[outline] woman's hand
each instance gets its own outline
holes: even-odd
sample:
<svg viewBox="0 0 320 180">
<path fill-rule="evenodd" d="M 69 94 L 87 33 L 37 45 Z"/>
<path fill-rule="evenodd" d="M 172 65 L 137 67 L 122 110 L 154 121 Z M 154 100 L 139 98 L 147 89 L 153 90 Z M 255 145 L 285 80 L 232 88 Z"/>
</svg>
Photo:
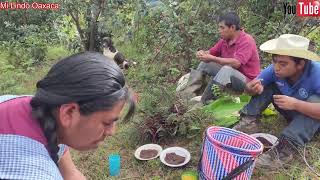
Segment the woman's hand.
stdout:
<svg viewBox="0 0 320 180">
<path fill-rule="evenodd" d="M 59 168 L 60 172 L 62 175 L 64 180 L 86 180 L 86 177 L 77 169 L 72 160 L 69 149 L 67 149 L 65 153 L 63 155 L 58 163 Z"/>
</svg>

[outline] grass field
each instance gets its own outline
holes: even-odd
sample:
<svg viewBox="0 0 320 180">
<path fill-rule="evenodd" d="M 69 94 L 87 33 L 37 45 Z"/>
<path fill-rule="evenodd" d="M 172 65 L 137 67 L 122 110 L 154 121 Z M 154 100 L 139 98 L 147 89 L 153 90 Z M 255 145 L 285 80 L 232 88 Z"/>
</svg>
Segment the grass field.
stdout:
<svg viewBox="0 0 320 180">
<path fill-rule="evenodd" d="M 214 116 L 204 113 L 200 110 L 195 110 L 191 115 L 187 113 L 179 116 L 179 118 L 195 124 L 199 129 L 192 137 L 182 134 L 162 139 L 160 145 L 164 148 L 174 146 L 180 146 L 185 148 L 190 151 L 192 159 L 185 167 L 179 168 L 171 168 L 166 166 L 160 162 L 159 158 L 151 161 L 140 161 L 134 158 L 134 152 L 139 146 L 150 142 L 141 139 L 141 124 L 154 113 L 161 113 L 168 117 L 167 111 L 173 99 L 168 98 L 174 93 L 175 84 L 164 81 L 159 76 L 159 64 L 145 63 L 147 61 L 138 61 L 138 65 L 126 73 L 129 84 L 135 91 L 141 93 L 138 106 L 138 110 L 134 119 L 127 123 L 121 122 L 118 123 L 118 130 L 115 136 L 106 139 L 97 150 L 88 152 L 82 152 L 72 151 L 73 158 L 76 165 L 85 175 L 89 180 L 116 179 L 128 179 L 165 180 L 179 180 L 182 173 L 189 170 L 196 171 L 200 155 L 200 151 L 202 143 L 202 134 L 206 127 L 215 124 Z M 23 74 L 18 76 L 14 71 L 7 72 L 6 76 L 11 77 L 15 80 L 11 86 L 0 86 L 5 93 L 32 94 L 35 88 L 35 84 L 48 70 L 51 65 L 58 59 L 70 53 L 61 48 L 50 48 L 48 55 L 48 63 L 29 72 L 20 72 Z M 255 168 L 252 179 L 273 179 L 277 180 L 298 179 L 320 179 L 306 166 L 301 157 L 297 156 L 294 161 L 275 171 Z M 307 146 L 306 158 L 312 167 L 318 172 L 320 172 L 320 137 L 316 136 Z M 261 131 L 277 135 L 285 125 L 285 121 L 282 118 L 274 117 L 262 119 Z M 108 174 L 108 166 L 107 159 L 108 155 L 113 153 L 119 153 L 121 156 L 121 174 L 117 177 L 110 177 Z M 133 47 L 122 47 L 127 56 L 135 60 L 143 60 L 148 59 L 149 55 L 142 54 L 134 51 Z M 5 63 L 5 55 L 2 54 L 0 63 Z M 147 66 L 149 71 L 145 70 Z"/>
<path fill-rule="evenodd" d="M 134 150 L 141 145 L 135 135 L 136 130 L 132 127 L 133 123 L 125 124 L 121 124 L 117 125 L 120 127 L 116 136 L 112 137 L 107 140 L 95 151 L 85 153 L 73 152 L 75 162 L 80 170 L 90 179 L 140 179 L 153 180 L 157 179 L 170 180 L 178 180 L 183 172 L 190 170 L 196 171 L 200 155 L 200 150 L 202 142 L 202 133 L 199 133 L 198 136 L 191 139 L 180 137 L 173 139 L 169 139 L 160 144 L 164 148 L 174 146 L 178 146 L 183 147 L 189 150 L 191 154 L 191 160 L 185 167 L 179 168 L 170 168 L 161 163 L 159 158 L 149 161 L 140 161 L 134 158 Z M 320 179 L 316 176 L 306 166 L 301 157 L 298 156 L 294 161 L 275 171 L 271 171 L 255 168 L 252 179 L 267 179 L 283 180 L 292 179 Z M 313 167 L 318 171 L 320 170 L 320 157 L 319 142 L 320 138 L 318 135 L 307 147 L 307 151 L 306 156 L 309 163 Z M 119 153 L 122 158 L 121 176 L 114 178 L 108 176 L 108 167 L 107 156 L 112 153 Z M 276 135 L 284 124 L 280 118 L 280 121 L 274 120 L 263 121 L 263 132 L 268 132 Z"/>
</svg>

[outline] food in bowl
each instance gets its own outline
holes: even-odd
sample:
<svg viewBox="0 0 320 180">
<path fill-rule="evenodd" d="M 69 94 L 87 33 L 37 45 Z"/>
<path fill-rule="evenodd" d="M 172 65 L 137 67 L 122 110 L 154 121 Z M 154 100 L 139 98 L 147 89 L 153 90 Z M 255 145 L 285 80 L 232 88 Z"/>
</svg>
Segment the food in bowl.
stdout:
<svg viewBox="0 0 320 180">
<path fill-rule="evenodd" d="M 169 164 L 176 165 L 180 164 L 184 162 L 186 158 L 182 156 L 178 155 L 175 153 L 167 153 L 165 157 L 165 161 Z"/>
<path fill-rule="evenodd" d="M 262 143 L 264 147 L 263 152 L 265 152 L 271 149 L 273 145 L 273 144 L 263 137 L 256 137 L 256 139 L 257 139 Z"/>
<path fill-rule="evenodd" d="M 140 154 L 140 158 L 145 159 L 153 158 L 154 157 L 158 155 L 158 151 L 153 149 L 148 149 L 144 150 L 141 150 Z"/>
</svg>

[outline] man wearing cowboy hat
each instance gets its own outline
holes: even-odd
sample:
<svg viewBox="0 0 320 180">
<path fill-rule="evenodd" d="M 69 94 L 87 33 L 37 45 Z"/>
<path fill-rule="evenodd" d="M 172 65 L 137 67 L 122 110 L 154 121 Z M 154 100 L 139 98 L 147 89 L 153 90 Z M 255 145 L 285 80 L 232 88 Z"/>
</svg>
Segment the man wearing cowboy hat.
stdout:
<svg viewBox="0 0 320 180">
<path fill-rule="evenodd" d="M 272 54 L 272 64 L 262 71 L 258 77 L 247 84 L 246 90 L 252 97 L 250 101 L 240 112 L 241 116 L 240 121 L 234 128 L 246 132 L 251 131 L 257 127 L 257 119 L 263 110 L 267 108 L 270 103 L 273 103 L 276 109 L 286 118 L 289 123 L 287 127 L 282 131 L 279 140 L 279 144 L 274 148 L 278 152 L 272 151 L 262 155 L 258 160 L 256 164 L 265 167 L 271 167 L 276 168 L 283 163 L 292 159 L 294 153 L 298 148 L 303 146 L 311 140 L 320 127 L 320 63 L 315 61 L 320 61 L 320 56 L 310 51 L 310 40 L 301 36 L 290 34 L 285 34 L 277 38 L 264 43 L 259 47 L 263 51 Z M 275 153 L 279 158 L 275 159 Z"/>
</svg>

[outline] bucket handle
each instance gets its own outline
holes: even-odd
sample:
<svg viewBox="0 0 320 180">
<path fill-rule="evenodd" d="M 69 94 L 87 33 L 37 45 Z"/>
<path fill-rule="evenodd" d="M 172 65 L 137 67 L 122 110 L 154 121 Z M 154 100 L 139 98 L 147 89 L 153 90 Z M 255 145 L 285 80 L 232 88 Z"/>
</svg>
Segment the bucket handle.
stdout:
<svg viewBox="0 0 320 180">
<path fill-rule="evenodd" d="M 222 179 L 223 180 L 231 180 L 239 175 L 243 172 L 247 170 L 252 165 L 254 161 L 255 160 L 251 159 L 247 161 L 242 164 L 231 171 L 227 176 Z"/>
<path fill-rule="evenodd" d="M 228 175 L 221 180 L 231 180 L 239 175 L 243 172 L 247 170 L 247 169 L 251 167 L 251 166 L 254 162 L 254 159 L 250 159 L 234 169 L 228 174 L 226 174 Z M 204 145 L 205 137 L 205 133 L 207 129 L 206 129 L 203 134 L 202 136 L 203 140 L 202 145 L 200 157 L 198 164 L 198 170 L 200 173 L 201 169 L 201 160 L 203 155 Z"/>
</svg>

